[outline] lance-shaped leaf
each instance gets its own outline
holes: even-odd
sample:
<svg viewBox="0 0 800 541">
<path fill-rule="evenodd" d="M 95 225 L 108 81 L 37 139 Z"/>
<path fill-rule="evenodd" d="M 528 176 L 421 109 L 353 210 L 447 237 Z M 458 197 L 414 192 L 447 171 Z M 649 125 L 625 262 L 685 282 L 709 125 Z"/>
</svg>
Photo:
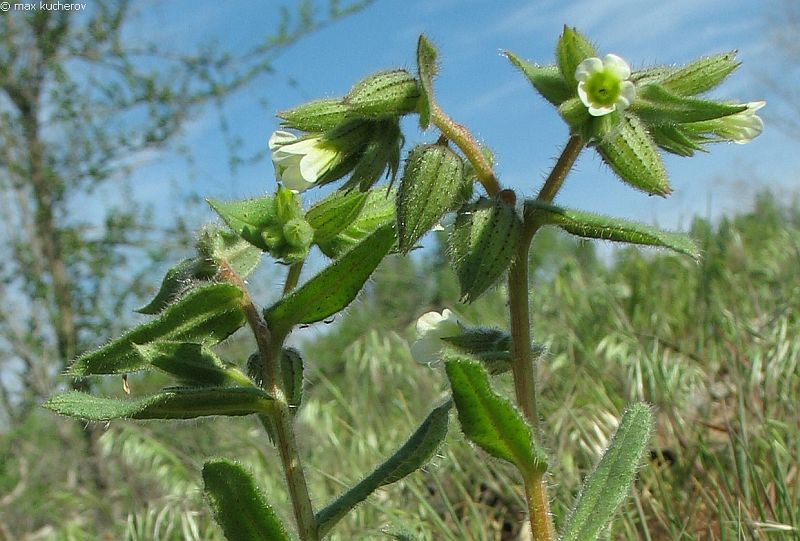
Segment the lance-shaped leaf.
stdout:
<svg viewBox="0 0 800 541">
<path fill-rule="evenodd" d="M 689 236 L 679 233 L 663 231 L 644 224 L 558 207 L 537 201 L 530 200 L 525 203 L 526 213 L 535 212 L 544 223 L 555 225 L 576 236 L 666 248 L 689 256 L 696 259 L 700 258 L 700 251 L 695 243 Z"/>
<path fill-rule="evenodd" d="M 161 312 L 172 302 L 188 290 L 194 280 L 211 278 L 215 274 L 215 269 L 200 258 L 189 258 L 181 261 L 168 270 L 155 297 L 146 305 L 134 311 L 142 314 L 155 315 Z"/>
<path fill-rule="evenodd" d="M 669 91 L 677 95 L 686 96 L 696 95 L 707 91 L 717 86 L 741 64 L 736 61 L 736 50 L 725 53 L 701 58 L 676 70 L 670 72 L 667 76 L 660 80 L 660 84 Z"/>
<path fill-rule="evenodd" d="M 211 199 L 207 200 L 209 204 L 229 227 L 238 235 L 253 245 L 265 251 L 269 250 L 261 234 L 269 225 L 276 223 L 277 219 L 274 208 L 274 202 L 272 197 L 265 196 L 260 198 L 228 202 Z"/>
<path fill-rule="evenodd" d="M 452 402 L 448 401 L 433 410 L 407 441 L 395 453 L 360 482 L 317 513 L 316 517 L 319 529 L 319 536 L 323 537 L 352 509 L 380 487 L 393 483 L 412 473 L 426 464 L 447 433 L 448 417 Z"/>
<path fill-rule="evenodd" d="M 228 541 L 287 541 L 291 540 L 283 525 L 258 488 L 252 475 L 240 465 L 226 460 L 214 460 L 205 463 L 203 469 L 204 491 L 217 523 L 221 526 Z"/>
<path fill-rule="evenodd" d="M 640 121 L 631 115 L 626 115 L 622 119 L 613 136 L 598 143 L 596 148 L 603 159 L 622 180 L 633 187 L 654 195 L 667 195 L 672 191 L 669 185 L 666 170 L 653 141 Z"/>
<path fill-rule="evenodd" d="M 420 35 L 417 48 L 417 55 L 418 75 L 420 86 L 420 94 L 417 109 L 419 116 L 420 127 L 424 130 L 429 126 L 431 109 L 434 103 L 433 90 L 433 86 L 432 81 L 438 72 L 437 61 L 437 52 L 435 48 L 431 43 L 424 35 Z"/>
<path fill-rule="evenodd" d="M 173 376 L 184 384 L 191 385 L 214 386 L 245 385 L 251 384 L 250 380 L 235 367 L 222 361 L 212 350 L 200 343 L 186 342 L 155 342 L 144 345 L 135 345 L 136 350 L 149 364 Z"/>
<path fill-rule="evenodd" d="M 313 206 L 307 211 L 305 219 L 314 228 L 314 242 L 323 242 L 337 235 L 353 222 L 358 217 L 366 202 L 368 194 L 357 191 L 346 192 L 342 191 L 336 191 Z"/>
<path fill-rule="evenodd" d="M 395 192 L 382 189 L 376 189 L 369 192 L 367 199 L 358 217 L 340 233 L 329 239 L 317 243 L 323 253 L 332 259 L 336 259 L 381 227 L 395 222 Z"/>
<path fill-rule="evenodd" d="M 135 346 L 156 341 L 191 341 L 214 346 L 245 324 L 245 317 L 241 305 L 242 291 L 230 284 L 221 283 L 207 285 L 193 290 L 178 301 L 167 308 L 158 318 L 137 327 L 99 349 L 79 357 L 68 371 L 69 375 L 80 376 L 127 373 L 149 368 L 150 364 L 137 352 Z"/>
<path fill-rule="evenodd" d="M 649 440 L 652 428 L 652 413 L 648 405 L 640 403 L 631 407 L 624 415 L 610 444 L 594 471 L 586 478 L 575 506 L 567 520 L 560 537 L 560 541 L 595 541 L 611 519 L 617 509 L 627 496 L 638 465 Z"/>
<path fill-rule="evenodd" d="M 216 270 L 222 265 L 229 267 L 241 278 L 245 278 L 256 269 L 262 258 L 262 251 L 232 232 L 211 224 L 201 231 L 197 244 L 198 253 L 205 259 L 206 266 Z"/>
<path fill-rule="evenodd" d="M 572 94 L 566 82 L 561 76 L 560 72 L 557 66 L 553 65 L 549 66 L 541 66 L 525 61 L 507 50 L 504 54 L 511 63 L 511 64 L 520 70 L 542 97 L 552 104 L 557 107 L 572 96 Z"/>
<path fill-rule="evenodd" d="M 464 181 L 462 160 L 455 152 L 443 145 L 419 145 L 410 151 L 405 167 L 397 196 L 397 222 L 399 249 L 405 253 L 409 252 L 421 237 L 437 224 L 444 214 L 459 207 L 468 195 L 472 184 Z"/>
<path fill-rule="evenodd" d="M 556 57 L 558 68 L 568 88 L 573 91 L 577 88 L 577 81 L 575 77 L 575 72 L 579 64 L 584 60 L 591 57 L 597 57 L 596 50 L 592 44 L 574 28 L 570 28 L 565 26 L 557 44 L 556 51 Z"/>
<path fill-rule="evenodd" d="M 265 310 L 265 317 L 271 329 L 280 332 L 288 331 L 293 325 L 300 323 L 313 323 L 324 319 L 344 309 L 353 301 L 367 280 L 395 242 L 395 234 L 392 226 L 388 225 L 380 228 L 317 275 L 269 308 Z"/>
<path fill-rule="evenodd" d="M 744 111 L 747 107 L 743 105 L 733 105 L 712 101 L 681 96 L 671 93 L 662 86 L 655 84 L 649 84 L 640 88 L 631 109 L 639 118 L 649 125 L 669 125 L 703 121 L 727 116 Z"/>
<path fill-rule="evenodd" d="M 42 406 L 59 414 L 94 421 L 103 421 L 120 418 L 143 419 L 187 419 L 205 416 L 241 416 L 256 413 L 268 413 L 272 410 L 273 399 L 263 391 L 254 387 L 221 387 L 183 388 L 177 387 L 166 389 L 157 394 L 137 399 L 120 399 L 99 397 L 76 391 L 59 394 L 46 401 Z"/>
<path fill-rule="evenodd" d="M 510 401 L 494 393 L 490 386 L 487 372 L 477 362 L 460 359 L 448 359 L 445 365 L 460 423 L 465 436 L 489 454 L 512 463 L 527 477 L 545 471 L 547 467 L 547 456 L 533 441 L 531 429 Z"/>
</svg>

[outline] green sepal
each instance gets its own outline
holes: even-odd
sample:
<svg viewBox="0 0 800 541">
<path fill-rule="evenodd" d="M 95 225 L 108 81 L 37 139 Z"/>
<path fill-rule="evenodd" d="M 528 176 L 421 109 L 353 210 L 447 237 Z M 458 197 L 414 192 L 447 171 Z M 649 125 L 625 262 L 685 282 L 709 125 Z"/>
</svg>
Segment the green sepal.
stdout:
<svg viewBox="0 0 800 541">
<path fill-rule="evenodd" d="M 374 121 L 372 137 L 364 148 L 350 178 L 343 185 L 341 189 L 346 190 L 357 188 L 362 192 L 366 192 L 377 182 L 385 172 L 393 181 L 399 167 L 400 155 L 403 139 L 399 124 L 397 119 Z"/>
<path fill-rule="evenodd" d="M 269 413 L 273 406 L 273 399 L 263 391 L 254 387 L 208 387 L 194 388 L 172 387 L 164 390 L 155 395 L 134 399 L 120 399 L 99 397 L 77 391 L 73 391 L 57 395 L 45 402 L 42 406 L 59 414 L 94 421 L 104 421 L 121 418 L 140 419 L 187 419 L 205 416 L 241 416 L 257 413 Z"/>
<path fill-rule="evenodd" d="M 397 204 L 397 218 L 398 240 L 400 250 L 405 253 L 411 250 L 419 239 L 441 220 L 444 214 L 457 208 L 465 201 L 465 187 L 462 158 L 445 145 L 434 144 L 432 145 L 418 145 L 410 151 L 401 180 L 396 200 Z"/>
<path fill-rule="evenodd" d="M 417 107 L 417 111 L 419 115 L 419 121 L 421 129 L 426 130 L 430 123 L 430 117 L 433 100 L 433 79 L 438 72 L 437 59 L 437 52 L 435 48 L 429 40 L 424 35 L 420 35 L 417 47 L 417 55 L 418 76 L 420 87 L 420 95 Z"/>
<path fill-rule="evenodd" d="M 293 325 L 301 323 L 313 323 L 324 319 L 346 308 L 355 298 L 367 280 L 395 242 L 395 234 L 392 226 L 383 226 L 377 230 L 317 275 L 269 308 L 265 310 L 264 314 L 271 330 L 288 331 Z"/>
<path fill-rule="evenodd" d="M 744 111 L 747 107 L 743 105 L 732 105 L 712 101 L 680 96 L 669 92 L 665 87 L 655 84 L 649 84 L 638 89 L 636 98 L 630 110 L 648 125 L 670 125 L 703 121 L 727 116 Z"/>
<path fill-rule="evenodd" d="M 398 117 L 415 111 L 420 95 L 420 91 L 416 80 L 408 71 L 401 69 L 378 72 L 363 79 L 357 83 L 343 100 L 353 114 L 365 117 L 378 119 L 390 117 Z"/>
<path fill-rule="evenodd" d="M 505 55 L 514 67 L 519 69 L 540 95 L 556 107 L 571 97 L 573 93 L 567 83 L 561 75 L 558 66 L 554 65 L 546 66 L 542 66 L 523 60 L 509 51 L 505 51 Z"/>
<path fill-rule="evenodd" d="M 205 259 L 206 267 L 215 271 L 223 264 L 229 266 L 241 279 L 245 278 L 256 269 L 262 259 L 262 251 L 232 232 L 213 225 L 209 225 L 203 228 L 199 236 L 196 246 L 199 255 Z"/>
<path fill-rule="evenodd" d="M 250 384 L 249 380 L 236 367 L 222 361 L 211 349 L 199 343 L 189 342 L 154 342 L 147 344 L 134 346 L 138 353 L 151 365 L 176 378 L 182 385 L 223 386 Z"/>
<path fill-rule="evenodd" d="M 380 487 L 393 483 L 405 477 L 425 465 L 447 435 L 449 412 L 452 406 L 452 401 L 448 401 L 434 409 L 406 442 L 391 456 L 366 477 L 316 514 L 320 538 L 324 537 L 346 514 Z"/>
<path fill-rule="evenodd" d="M 498 281 L 509 266 L 514 256 L 521 233 L 522 223 L 514 207 L 500 199 L 491 200 L 482 197 L 476 203 L 465 205 L 458 211 L 450 241 L 452 263 L 459 281 L 462 302 L 472 302 Z"/>
<path fill-rule="evenodd" d="M 228 541 L 291 541 L 285 528 L 258 488 L 252 475 L 239 464 L 222 459 L 205 462 L 203 469 L 204 491 L 217 523 L 221 526 Z"/>
<path fill-rule="evenodd" d="M 693 134 L 685 130 L 683 126 L 655 126 L 650 129 L 650 134 L 658 147 L 670 153 L 685 157 L 691 157 L 698 151 L 704 152 L 706 151 L 702 144 L 708 142 L 706 137 Z"/>
<path fill-rule="evenodd" d="M 318 242 L 318 246 L 325 255 L 333 259 L 337 259 L 379 228 L 395 222 L 395 205 L 396 192 L 383 189 L 375 189 L 368 192 L 366 201 L 357 218 L 338 234 L 332 237 Z"/>
<path fill-rule="evenodd" d="M 736 59 L 736 50 L 725 53 L 704 57 L 673 71 L 665 77 L 660 80 L 660 84 L 668 91 L 681 96 L 691 96 L 703 93 L 721 84 L 740 64 Z"/>
<path fill-rule="evenodd" d="M 477 363 L 471 360 L 450 358 L 444 363 L 462 430 L 467 438 L 489 454 L 514 464 L 525 477 L 543 473 L 547 468 L 547 455 L 533 441 L 531 429 L 509 400 L 494 393 L 491 388 L 487 372 Z"/>
<path fill-rule="evenodd" d="M 135 346 L 156 341 L 195 341 L 208 346 L 219 343 L 246 323 L 242 305 L 242 290 L 230 284 L 220 283 L 199 287 L 191 291 L 178 301 L 171 305 L 157 318 L 133 329 L 99 349 L 80 356 L 66 373 L 72 376 L 81 376 L 128 373 L 151 367 L 138 353 Z"/>
<path fill-rule="evenodd" d="M 586 126 L 595 118 L 590 115 L 586 106 L 578 97 L 574 97 L 564 100 L 558 107 L 558 112 L 570 128 L 571 133 L 577 133 L 583 136 L 585 140 L 590 140 L 593 134 L 590 126 Z"/>
<path fill-rule="evenodd" d="M 275 212 L 274 198 L 269 196 L 258 198 L 229 202 L 212 199 L 206 199 L 209 205 L 231 229 L 235 233 L 248 242 L 264 251 L 268 251 L 269 247 L 265 243 L 261 233 L 269 226 L 276 224 L 277 220 Z"/>
<path fill-rule="evenodd" d="M 312 206 L 307 212 L 305 218 L 314 230 L 314 243 L 324 242 L 334 237 L 355 221 L 364 207 L 369 194 L 358 191 L 337 191 Z"/>
<path fill-rule="evenodd" d="M 298 350 L 294 348 L 289 347 L 282 349 L 281 360 L 281 373 L 283 384 L 283 389 L 288 405 L 296 412 L 301 405 L 303 396 L 304 370 L 304 365 L 303 360 Z"/>
<path fill-rule="evenodd" d="M 574 28 L 570 28 L 565 26 L 557 44 L 556 51 L 556 58 L 559 71 L 565 83 L 571 94 L 574 93 L 577 87 L 577 81 L 575 78 L 575 72 L 579 64 L 586 59 L 592 57 L 597 57 L 596 51 L 593 45 Z"/>
<path fill-rule="evenodd" d="M 509 333 L 499 329 L 480 327 L 461 327 L 461 334 L 453 336 L 440 338 L 461 353 L 465 353 L 477 358 L 492 377 L 511 371 L 511 338 Z M 533 344 L 532 353 L 536 356 L 540 355 L 546 350 L 541 344 Z"/>
<path fill-rule="evenodd" d="M 612 518 L 617 509 L 627 497 L 638 466 L 651 435 L 653 418 L 649 405 L 639 403 L 629 408 L 625 413 L 609 446 L 595 469 L 585 480 L 575 506 L 567 519 L 559 541 L 595 541 Z"/>
<path fill-rule="evenodd" d="M 281 126 L 305 132 L 318 133 L 331 129 L 340 124 L 346 119 L 349 108 L 339 99 L 322 99 L 309 102 L 292 109 L 278 113 L 277 116 L 282 119 Z"/>
<path fill-rule="evenodd" d="M 352 172 L 359 162 L 365 147 L 374 135 L 375 128 L 381 122 L 360 118 L 352 118 L 323 133 L 321 137 L 321 144 L 336 151 L 336 158 L 328 170 L 317 179 L 316 186 L 321 186 L 338 180 Z"/>
<path fill-rule="evenodd" d="M 664 231 L 647 225 L 616 218 L 563 208 L 532 200 L 525 203 L 526 212 L 534 212 L 539 220 L 546 224 L 555 225 L 576 236 L 633 244 L 667 248 L 676 252 L 687 255 L 695 259 L 699 259 L 701 254 L 695 242 L 688 236 L 684 234 Z"/>
<path fill-rule="evenodd" d="M 299 195 L 286 187 L 279 185 L 273 198 L 274 212 L 275 217 L 278 223 L 282 224 L 286 224 L 292 220 L 303 217 L 303 212 L 301 199 Z"/>
<path fill-rule="evenodd" d="M 668 181 L 666 170 L 657 150 L 654 142 L 640 121 L 632 115 L 625 115 L 617 127 L 616 135 L 609 139 L 598 142 L 596 148 L 602 158 L 622 180 L 633 187 L 653 195 L 667 195 L 672 191 Z"/>
<path fill-rule="evenodd" d="M 216 271 L 213 265 L 209 264 L 202 258 L 188 258 L 181 261 L 168 270 L 157 293 L 149 303 L 135 311 L 142 314 L 151 315 L 156 315 L 160 313 L 172 302 L 191 288 L 195 280 L 206 280 L 212 278 Z"/>
</svg>

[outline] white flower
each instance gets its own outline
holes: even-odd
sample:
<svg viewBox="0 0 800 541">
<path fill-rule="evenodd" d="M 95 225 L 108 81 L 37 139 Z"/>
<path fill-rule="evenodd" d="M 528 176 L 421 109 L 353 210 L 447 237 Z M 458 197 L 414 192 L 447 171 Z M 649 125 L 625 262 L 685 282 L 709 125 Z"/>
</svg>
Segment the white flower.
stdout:
<svg viewBox="0 0 800 541">
<path fill-rule="evenodd" d="M 301 192 L 313 186 L 336 162 L 339 154 L 336 150 L 323 145 L 320 137 L 316 136 L 300 139 L 291 133 L 279 130 L 273 133 L 269 140 L 269 145 L 276 176 L 283 184 L 287 188 L 295 192 Z"/>
<path fill-rule="evenodd" d="M 631 74 L 630 68 L 626 61 L 614 54 L 608 54 L 602 59 L 594 57 L 588 58 L 579 64 L 575 72 L 575 77 L 578 82 L 578 93 L 579 97 L 592 116 L 601 116 L 611 113 L 616 110 L 622 111 L 631 105 L 635 96 L 635 88 L 632 82 L 628 80 Z"/>
<path fill-rule="evenodd" d="M 416 323 L 418 338 L 410 347 L 412 356 L 419 364 L 431 365 L 439 361 L 439 356 L 444 345 L 443 338 L 461 335 L 461 329 L 455 314 L 448 309 L 444 309 L 441 314 L 437 312 L 429 312 L 420 316 Z"/>
<path fill-rule="evenodd" d="M 746 103 L 747 110 L 719 119 L 722 126 L 719 131 L 719 135 L 737 144 L 746 144 L 763 132 L 763 120 L 755 113 L 766 104 L 765 100 Z"/>
</svg>

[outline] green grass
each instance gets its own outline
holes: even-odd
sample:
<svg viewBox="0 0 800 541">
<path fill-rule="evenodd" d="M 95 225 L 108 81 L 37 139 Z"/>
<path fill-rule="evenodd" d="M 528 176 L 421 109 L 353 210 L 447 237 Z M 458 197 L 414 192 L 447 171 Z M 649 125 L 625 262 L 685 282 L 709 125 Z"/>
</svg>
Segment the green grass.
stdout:
<svg viewBox="0 0 800 541">
<path fill-rule="evenodd" d="M 532 304 L 535 340 L 549 348 L 538 364 L 545 443 L 552 457 L 550 478 L 556 524 L 566 517 L 582 477 L 594 466 L 627 403 L 644 400 L 654 405 L 658 419 L 650 459 L 643 464 L 629 500 L 608 533 L 610 539 L 681 540 L 800 540 L 800 338 L 800 207 L 784 207 L 768 196 L 761 196 L 752 211 L 713 226 L 698 220 L 691 230 L 705 253 L 700 263 L 662 252 L 621 249 L 607 265 L 599 262 L 592 246 L 546 232 L 536 242 Z M 114 483 L 103 498 L 87 487 L 73 484 L 82 467 L 79 455 L 52 437 L 75 438 L 76 427 L 42 413 L 0 438 L 0 499 L 20 483 L 22 463 L 28 461 L 23 488 L 0 511 L 0 524 L 16 539 L 39 531 L 38 539 L 222 539 L 201 499 L 199 468 L 209 456 L 237 457 L 252 468 L 269 501 L 290 524 L 291 514 L 278 460 L 261 430 L 247 419 L 194 421 L 189 423 L 113 423 L 101 441 L 105 470 Z M 355 307 L 302 348 L 308 366 L 305 404 L 296 419 L 314 503 L 317 509 L 368 472 L 405 440 L 448 390 L 442 369 L 416 365 L 407 351 L 415 317 L 432 308 L 455 307 L 469 322 L 506 327 L 502 287 L 468 308 L 456 306 L 457 289 L 439 251 L 415 262 L 398 258 L 387 261 Z M 519 540 L 525 505 L 513 469 L 480 453 L 462 439 L 453 416 L 448 441 L 429 466 L 404 481 L 380 490 L 335 528 L 331 540 L 381 539 L 404 531 L 426 540 Z M 228 358 L 246 359 L 247 352 L 236 342 L 225 345 Z M 510 380 L 505 376 L 495 379 L 496 389 L 510 391 Z M 156 383 L 145 379 L 132 382 L 143 389 Z"/>
</svg>

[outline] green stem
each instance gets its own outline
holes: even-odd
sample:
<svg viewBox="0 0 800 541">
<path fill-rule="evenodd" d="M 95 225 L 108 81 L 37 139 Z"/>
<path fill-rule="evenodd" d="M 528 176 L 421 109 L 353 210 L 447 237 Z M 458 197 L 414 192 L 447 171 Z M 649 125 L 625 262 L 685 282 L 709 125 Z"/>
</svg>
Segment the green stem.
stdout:
<svg viewBox="0 0 800 541">
<path fill-rule="evenodd" d="M 529 251 L 532 240 L 540 225 L 535 212 L 529 212 L 525 209 L 522 235 L 508 278 L 512 365 L 515 393 L 517 402 L 532 429 L 535 439 L 540 438 L 540 427 L 538 410 L 535 367 L 532 351 L 528 281 L 529 275 Z M 555 536 L 550 514 L 546 483 L 541 475 L 525 481 L 525 487 L 533 536 L 534 541 L 552 541 Z M 551 202 L 558 192 L 583 147 L 583 142 L 579 136 L 572 136 L 569 140 L 538 196 L 539 201 Z"/>
<path fill-rule="evenodd" d="M 247 320 L 255 339 L 262 362 L 262 386 L 275 400 L 276 406 L 270 415 L 271 424 L 281 459 L 299 534 L 301 541 L 319 541 L 318 531 L 306 481 L 293 428 L 291 412 L 282 387 L 279 361 L 286 335 L 272 336 L 264 319 L 252 300 L 241 278 L 227 265 L 221 265 L 221 277 L 239 287 L 243 293 L 242 306 Z M 302 266 L 302 262 L 291 266 L 284 291 L 288 292 L 296 285 Z M 295 282 L 289 286 L 290 281 Z"/>
<path fill-rule="evenodd" d="M 480 148 L 468 130 L 448 117 L 435 102 L 430 102 L 430 108 L 431 122 L 451 141 L 459 148 L 470 162 L 474 168 L 478 179 L 484 187 L 489 196 L 494 197 L 501 191 L 499 182 L 495 175 L 491 165 L 483 154 Z"/>
<path fill-rule="evenodd" d="M 532 539 L 536 541 L 550 541 L 556 539 L 556 535 L 550 512 L 546 481 L 541 474 L 525 480 L 525 488 L 529 514 L 532 530 Z"/>
<path fill-rule="evenodd" d="M 290 266 L 284 286 L 283 291 L 283 296 L 285 296 L 293 290 L 297 285 L 305 260 L 302 260 L 296 263 L 295 263 Z"/>
</svg>

